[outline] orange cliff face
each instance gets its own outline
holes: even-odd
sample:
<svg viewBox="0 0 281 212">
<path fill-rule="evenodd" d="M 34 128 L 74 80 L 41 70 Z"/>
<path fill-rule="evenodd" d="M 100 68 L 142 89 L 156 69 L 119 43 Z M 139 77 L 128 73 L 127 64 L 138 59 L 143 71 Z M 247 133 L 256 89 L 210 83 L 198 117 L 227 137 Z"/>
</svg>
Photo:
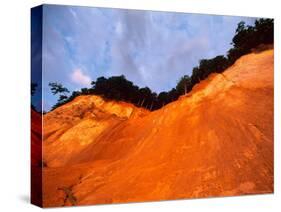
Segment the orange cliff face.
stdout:
<svg viewBox="0 0 281 212">
<path fill-rule="evenodd" d="M 43 159 L 47 166 L 52 167 L 56 167 L 71 164 L 71 160 L 75 159 L 77 154 L 81 155 L 81 151 L 89 147 L 90 144 L 94 145 L 95 141 L 101 136 L 110 132 L 124 121 L 129 119 L 134 119 L 134 117 L 140 117 L 148 113 L 148 111 L 123 102 L 118 103 L 111 101 L 104 101 L 101 97 L 92 95 L 93 96 L 80 96 L 71 102 L 64 105 L 45 115 L 43 125 L 44 131 L 43 135 L 44 139 L 44 154 Z"/>
<path fill-rule="evenodd" d="M 42 155 L 42 117 L 41 113 L 38 112 L 33 109 L 31 109 L 31 201 L 32 203 L 42 207 Z"/>
<path fill-rule="evenodd" d="M 242 57 L 231 67 L 221 74 L 213 74 L 193 88 L 192 92 L 156 111 L 150 112 L 127 103 L 120 102 L 106 101 L 97 96 L 82 96 L 43 116 L 43 158 L 45 166 L 43 173 L 43 203 L 44 207 L 59 206 L 113 203 L 160 200 L 202 197 L 225 196 L 273 192 L 273 54 L 273 50 L 268 50 L 260 53 L 253 53 Z"/>
</svg>

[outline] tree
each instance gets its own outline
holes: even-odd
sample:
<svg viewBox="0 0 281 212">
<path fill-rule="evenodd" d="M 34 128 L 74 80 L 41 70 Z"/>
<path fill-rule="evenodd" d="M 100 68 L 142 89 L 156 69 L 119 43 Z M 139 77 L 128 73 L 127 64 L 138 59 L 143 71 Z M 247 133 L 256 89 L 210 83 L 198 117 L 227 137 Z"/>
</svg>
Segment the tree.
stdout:
<svg viewBox="0 0 281 212">
<path fill-rule="evenodd" d="M 145 87 L 140 89 L 139 90 L 139 95 L 141 100 L 140 107 L 142 107 L 148 103 L 151 97 L 152 93 L 150 89 L 151 88 Z"/>
<path fill-rule="evenodd" d="M 60 95 L 58 101 L 58 102 L 62 102 L 66 100 L 68 97 L 69 96 L 64 95 Z"/>
<path fill-rule="evenodd" d="M 180 95 L 176 89 L 174 88 L 172 88 L 168 93 L 168 98 L 169 102 L 167 103 L 177 100 Z"/>
<path fill-rule="evenodd" d="M 55 82 L 50 82 L 49 84 L 51 91 L 54 95 L 61 93 L 66 94 L 64 93 L 69 93 L 69 90 L 67 88 L 63 87 L 63 85 L 59 83 Z"/>
<path fill-rule="evenodd" d="M 108 78 L 104 77 L 100 77 L 91 83 L 92 87 L 90 88 L 82 88 L 81 91 L 76 91 L 72 92 L 71 96 L 67 97 L 68 89 L 58 83 L 49 83 L 52 93 L 55 95 L 59 94 L 58 103 L 53 107 L 56 107 L 70 101 L 80 95 L 90 95 L 92 94 L 99 95 L 105 98 L 118 101 L 124 101 L 129 102 L 137 106 L 146 108 L 150 110 L 158 109 L 169 103 L 169 102 L 177 100 L 180 95 L 188 93 L 194 85 L 205 79 L 212 73 L 220 73 L 222 72 L 236 61 L 239 57 L 252 51 L 253 48 L 257 48 L 262 44 L 272 44 L 274 39 L 273 34 L 273 19 L 259 19 L 255 21 L 254 26 L 246 26 L 244 22 L 238 23 L 232 42 L 232 48 L 227 52 L 226 56 L 220 55 L 210 59 L 204 59 L 200 60 L 198 65 L 192 69 L 192 76 L 184 75 L 180 78 L 175 87 L 168 91 L 162 92 L 157 95 L 157 93 L 151 91 L 149 87 L 140 88 L 130 81 L 126 79 L 124 75 L 118 76 L 113 76 Z M 31 93 L 34 94 L 36 86 L 31 88 Z"/>
<path fill-rule="evenodd" d="M 158 107 L 160 108 L 169 102 L 169 96 L 168 92 L 162 92 L 158 94 L 157 98 L 159 106 Z"/>
<path fill-rule="evenodd" d="M 31 83 L 31 96 L 33 96 L 35 94 L 36 90 L 36 89 L 38 85 L 37 83 Z"/>
<path fill-rule="evenodd" d="M 59 106 L 67 102 L 68 100 L 68 96 L 65 94 L 70 92 L 69 91 L 69 90 L 61 84 L 56 82 L 50 82 L 49 84 L 52 94 L 55 95 L 59 94 L 58 102 L 54 105 L 52 109 L 54 109 Z"/>
<path fill-rule="evenodd" d="M 229 63 L 228 59 L 224 56 L 222 55 L 220 55 L 215 57 L 212 59 L 213 65 L 214 63 L 214 68 L 213 72 L 221 73 L 222 72 L 227 68 L 229 67 Z"/>
<path fill-rule="evenodd" d="M 91 94 L 91 89 L 85 88 L 81 88 L 81 93 L 82 95 L 86 95 Z"/>
<path fill-rule="evenodd" d="M 157 103 L 157 93 L 153 92 L 152 92 L 149 99 L 150 103 L 150 105 L 147 105 L 146 108 L 152 111 L 156 105 Z"/>
<path fill-rule="evenodd" d="M 185 94 L 189 92 L 192 88 L 191 79 L 188 75 L 183 75 L 185 76 L 181 77 L 176 86 L 176 91 L 177 89 L 178 93 L 183 94 Z"/>
<path fill-rule="evenodd" d="M 259 44 L 272 44 L 274 41 L 274 23 L 273 19 L 264 19 L 262 18 L 255 21 L 255 28 Z"/>
<path fill-rule="evenodd" d="M 257 48 L 259 45 L 264 44 L 272 44 L 274 39 L 274 35 L 273 31 L 274 29 L 273 19 L 262 19 L 264 18 L 256 20 L 254 26 L 245 26 L 245 22 L 240 22 L 237 27 L 236 32 L 232 40 L 233 49 L 232 47 L 228 52 L 227 56 L 230 64 L 233 64 L 239 57 L 252 51 L 253 48 Z"/>
<path fill-rule="evenodd" d="M 191 80 L 192 86 L 193 86 L 198 83 L 200 82 L 200 71 L 199 67 L 194 67 L 192 71 Z"/>
<path fill-rule="evenodd" d="M 235 64 L 234 63 L 237 59 L 243 55 L 241 50 L 237 48 L 230 48 L 232 49 L 228 50 L 227 55 L 227 57 L 229 65 Z"/>
<path fill-rule="evenodd" d="M 210 59 L 204 59 L 200 60 L 199 66 L 197 71 L 199 73 L 196 73 L 199 77 L 201 80 L 205 79 L 212 73 L 219 73 L 225 70 L 229 65 L 228 59 L 222 55 L 220 55 Z"/>
<path fill-rule="evenodd" d="M 34 95 L 36 91 L 37 85 L 38 87 L 37 83 L 31 83 L 31 96 L 35 96 Z M 31 108 L 36 111 L 37 111 L 34 105 L 33 106 L 33 101 L 31 97 Z"/>
</svg>

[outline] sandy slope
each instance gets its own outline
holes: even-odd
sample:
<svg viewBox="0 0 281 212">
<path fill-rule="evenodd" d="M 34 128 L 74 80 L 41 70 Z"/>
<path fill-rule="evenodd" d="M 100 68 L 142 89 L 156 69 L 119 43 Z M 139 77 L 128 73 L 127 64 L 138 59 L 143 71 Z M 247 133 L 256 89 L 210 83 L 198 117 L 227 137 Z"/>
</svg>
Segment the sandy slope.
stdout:
<svg viewBox="0 0 281 212">
<path fill-rule="evenodd" d="M 44 168 L 43 179 L 44 206 L 80 205 L 87 204 L 126 202 L 217 196 L 273 192 L 273 49 L 259 53 L 254 53 L 242 57 L 231 67 L 222 74 L 213 74 L 194 88 L 192 92 L 156 111 L 150 112 L 126 103 L 107 102 L 96 96 L 82 96 L 44 116 L 44 162 L 48 166 Z"/>
</svg>

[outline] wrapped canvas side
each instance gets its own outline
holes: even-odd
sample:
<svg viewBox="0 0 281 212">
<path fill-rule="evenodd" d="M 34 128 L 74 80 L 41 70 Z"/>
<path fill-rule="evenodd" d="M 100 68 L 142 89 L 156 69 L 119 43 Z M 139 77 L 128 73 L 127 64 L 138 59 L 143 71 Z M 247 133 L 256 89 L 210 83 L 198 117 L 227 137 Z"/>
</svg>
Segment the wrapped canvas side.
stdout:
<svg viewBox="0 0 281 212">
<path fill-rule="evenodd" d="M 42 5 L 31 9 L 31 203 L 41 207 L 43 206 L 42 197 L 42 169 L 43 165 L 42 160 L 42 22 L 43 10 Z"/>
</svg>

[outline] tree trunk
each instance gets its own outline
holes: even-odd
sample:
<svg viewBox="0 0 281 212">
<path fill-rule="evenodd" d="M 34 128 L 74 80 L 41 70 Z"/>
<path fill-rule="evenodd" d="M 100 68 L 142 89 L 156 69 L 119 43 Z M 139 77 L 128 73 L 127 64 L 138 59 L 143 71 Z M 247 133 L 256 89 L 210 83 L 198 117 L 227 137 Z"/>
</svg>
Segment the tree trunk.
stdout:
<svg viewBox="0 0 281 212">
<path fill-rule="evenodd" d="M 145 101 L 145 98 L 144 98 L 141 104 L 141 106 L 142 108 Z"/>
<path fill-rule="evenodd" d="M 151 111 L 154 105 L 154 101 L 153 100 L 150 107 L 150 111 Z"/>
</svg>

